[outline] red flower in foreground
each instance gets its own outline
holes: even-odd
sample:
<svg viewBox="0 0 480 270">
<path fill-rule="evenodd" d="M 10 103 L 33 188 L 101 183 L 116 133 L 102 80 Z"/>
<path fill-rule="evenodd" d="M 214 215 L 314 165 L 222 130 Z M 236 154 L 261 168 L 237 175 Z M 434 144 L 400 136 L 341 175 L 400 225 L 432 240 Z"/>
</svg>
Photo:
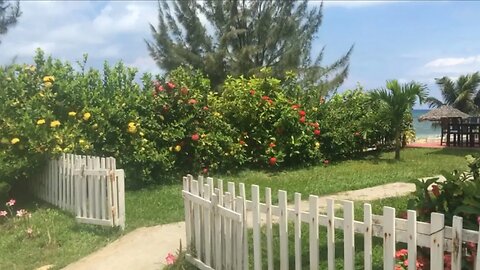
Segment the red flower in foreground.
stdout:
<svg viewBox="0 0 480 270">
<path fill-rule="evenodd" d="M 277 145 L 276 144 L 272 142 L 272 143 L 269 144 L 270 149 L 271 148 L 273 148 Z"/>
<path fill-rule="evenodd" d="M 264 100 L 269 100 L 271 99 L 267 96 L 262 96 L 261 99 Z"/>
<path fill-rule="evenodd" d="M 176 85 L 172 82 L 168 82 L 167 85 L 170 89 L 171 89 L 175 88 Z"/>
<path fill-rule="evenodd" d="M 319 129 L 315 129 L 314 131 L 314 135 L 317 136 L 318 136 L 322 133 L 321 132 Z"/>
<path fill-rule="evenodd" d="M 199 135 L 196 133 L 191 136 L 192 141 L 198 141 L 199 139 Z"/>
<path fill-rule="evenodd" d="M 197 100 L 195 99 L 189 99 L 188 104 L 193 105 L 197 103 Z"/>
<path fill-rule="evenodd" d="M 303 116 L 298 120 L 302 123 L 305 123 L 306 121 L 306 120 L 305 116 Z"/>
<path fill-rule="evenodd" d="M 204 175 L 205 174 L 208 174 L 208 167 L 204 167 L 202 171 Z"/>
<path fill-rule="evenodd" d="M 328 165 L 329 164 L 329 160 L 325 159 L 323 162 L 324 165 Z"/>
<path fill-rule="evenodd" d="M 295 104 L 290 107 L 294 110 L 296 110 L 300 108 L 300 105 L 296 104 Z"/>
<path fill-rule="evenodd" d="M 306 114 L 307 113 L 303 110 L 302 110 L 298 112 L 301 117 L 305 116 Z"/>
<path fill-rule="evenodd" d="M 172 253 L 168 253 L 168 254 L 165 259 L 166 259 L 166 264 L 169 265 L 173 265 L 175 263 L 176 259 L 176 258 Z"/>
<path fill-rule="evenodd" d="M 240 139 L 239 144 L 243 146 L 244 144 L 245 146 L 245 141 L 241 140 Z"/>
<path fill-rule="evenodd" d="M 182 95 L 187 95 L 189 91 L 188 88 L 184 87 L 182 87 L 180 91 Z"/>
<path fill-rule="evenodd" d="M 159 85 L 157 87 L 156 85 L 156 90 L 157 92 L 161 92 L 165 90 L 164 89 L 163 86 Z"/>
<path fill-rule="evenodd" d="M 209 107 L 208 106 L 204 106 L 203 109 L 204 111 L 208 111 L 209 109 Z"/>
<path fill-rule="evenodd" d="M 276 157 L 271 157 L 269 160 L 269 164 L 272 166 L 274 166 L 275 165 L 277 161 Z"/>
<path fill-rule="evenodd" d="M 404 257 L 408 255 L 408 250 L 406 249 L 402 249 L 397 251 L 396 250 L 395 258 L 398 259 L 404 259 Z"/>
<path fill-rule="evenodd" d="M 256 91 L 252 89 L 248 92 L 250 92 L 250 95 L 253 95 L 251 96 L 255 95 Z"/>
</svg>

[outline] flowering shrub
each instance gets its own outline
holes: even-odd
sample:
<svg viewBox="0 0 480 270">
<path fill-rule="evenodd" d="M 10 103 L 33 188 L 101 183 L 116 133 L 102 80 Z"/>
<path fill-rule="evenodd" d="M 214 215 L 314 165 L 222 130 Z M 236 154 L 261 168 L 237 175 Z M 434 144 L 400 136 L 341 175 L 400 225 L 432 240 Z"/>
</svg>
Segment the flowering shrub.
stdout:
<svg viewBox="0 0 480 270">
<path fill-rule="evenodd" d="M 227 78 L 221 92 L 211 92 L 209 81 L 200 73 L 187 67 L 181 67 L 164 76 L 156 76 L 146 73 L 139 79 L 135 69 L 126 67 L 121 62 L 113 66 L 105 64 L 103 70 L 86 69 L 86 57 L 75 67 L 68 63 L 44 56 L 42 51 L 37 51 L 33 65 L 16 65 L 0 70 L 0 128 L 2 132 L 0 139 L 0 193 L 6 193 L 11 183 L 18 180 L 27 179 L 39 169 L 44 161 L 63 153 L 85 154 L 115 157 L 120 166 L 126 170 L 128 186 L 162 180 L 171 173 L 207 174 L 220 170 L 226 171 L 248 164 L 269 168 L 317 162 L 330 163 L 325 157 L 347 156 L 351 153 L 358 152 L 384 138 L 386 127 L 374 111 L 375 103 L 359 91 L 334 97 L 327 103 L 324 98 L 305 98 L 291 73 L 284 82 L 273 78 L 266 69 L 258 78 Z"/>
<path fill-rule="evenodd" d="M 260 166 L 266 166 L 275 167 L 281 164 L 289 165 L 322 160 L 322 155 L 319 149 L 321 144 L 320 136 L 321 132 L 320 126 L 311 108 L 305 108 L 294 99 L 285 94 L 281 81 L 265 74 L 265 78 L 228 78 L 225 82 L 221 95 L 210 94 L 209 98 L 212 103 L 212 107 L 217 110 L 218 117 L 233 125 L 237 132 L 235 140 L 239 153 L 244 153 L 248 162 Z M 237 154 L 233 151 L 232 155 Z"/>
<path fill-rule="evenodd" d="M 30 223 L 31 213 L 24 209 L 20 209 L 15 212 L 14 207 L 16 204 L 16 199 L 9 199 L 5 204 L 7 210 L 2 210 L 0 207 L 0 225 L 8 222 L 9 220 L 12 221 L 12 224 L 6 224 L 17 227 L 19 225 L 22 230 L 23 230 L 27 237 L 33 237 L 33 229 Z"/>
<path fill-rule="evenodd" d="M 409 263 L 411 263 L 408 259 L 408 250 L 406 249 L 401 249 L 396 252 L 395 257 L 396 261 L 395 270 L 404 270 L 408 269 Z M 421 270 L 426 269 L 425 266 L 425 259 L 422 257 L 418 257 L 415 262 L 416 268 L 416 269 Z"/>
</svg>

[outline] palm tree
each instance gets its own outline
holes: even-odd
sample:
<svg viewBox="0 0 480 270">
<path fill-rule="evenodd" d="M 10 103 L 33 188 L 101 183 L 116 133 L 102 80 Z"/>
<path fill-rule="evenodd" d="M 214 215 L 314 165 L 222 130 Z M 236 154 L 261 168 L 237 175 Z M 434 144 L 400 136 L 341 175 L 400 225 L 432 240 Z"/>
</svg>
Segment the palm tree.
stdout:
<svg viewBox="0 0 480 270">
<path fill-rule="evenodd" d="M 477 113 L 480 107 L 480 73 L 477 72 L 472 74 L 462 75 L 455 81 L 447 77 L 437 78 L 435 83 L 439 86 L 443 98 L 443 102 L 433 97 L 428 97 L 426 100 L 430 107 L 439 107 L 443 105 L 449 105 L 468 114 L 473 114 Z"/>
<path fill-rule="evenodd" d="M 370 93 L 374 99 L 381 100 L 386 109 L 387 116 L 390 120 L 392 130 L 395 140 L 395 159 L 399 161 L 400 155 L 401 143 L 404 129 L 403 126 L 405 119 L 411 111 L 418 97 L 420 104 L 424 101 L 427 95 L 427 89 L 425 85 L 414 82 L 404 84 L 400 84 L 397 80 L 392 80 L 386 82 L 386 88 L 377 89 Z"/>
</svg>

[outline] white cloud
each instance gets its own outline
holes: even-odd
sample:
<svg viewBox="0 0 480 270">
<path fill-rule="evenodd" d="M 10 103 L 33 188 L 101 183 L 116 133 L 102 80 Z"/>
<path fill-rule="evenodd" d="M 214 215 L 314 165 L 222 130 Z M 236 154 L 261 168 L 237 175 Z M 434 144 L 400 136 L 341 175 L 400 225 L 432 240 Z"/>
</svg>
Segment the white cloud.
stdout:
<svg viewBox="0 0 480 270">
<path fill-rule="evenodd" d="M 133 60 L 133 61 L 125 64 L 128 66 L 137 68 L 140 73 L 148 72 L 153 73 L 160 73 L 160 70 L 153 59 L 151 57 L 147 56 L 140 56 Z"/>
<path fill-rule="evenodd" d="M 112 63 L 122 60 L 127 63 L 133 63 L 140 58 L 149 58 L 144 39 L 150 39 L 149 23 L 156 25 L 157 21 L 157 2 L 151 1 L 123 1 L 119 2 L 113 1 L 106 2 L 86 1 L 22 1 L 21 6 L 22 14 L 17 25 L 11 28 L 6 35 L 0 36 L 1 44 L 0 64 L 8 64 L 14 56 L 18 56 L 17 62 L 31 62 L 36 48 L 39 47 L 56 58 L 63 59 L 73 62 L 82 58 L 83 53 L 89 53 L 89 63 L 98 64 L 101 69 L 101 63 L 106 60 Z"/>
<path fill-rule="evenodd" d="M 424 67 L 431 68 L 439 68 L 452 67 L 470 65 L 478 65 L 480 68 L 480 55 L 475 55 L 477 56 L 462 57 L 454 58 L 456 57 L 442 58 L 436 59 L 427 63 Z"/>
</svg>

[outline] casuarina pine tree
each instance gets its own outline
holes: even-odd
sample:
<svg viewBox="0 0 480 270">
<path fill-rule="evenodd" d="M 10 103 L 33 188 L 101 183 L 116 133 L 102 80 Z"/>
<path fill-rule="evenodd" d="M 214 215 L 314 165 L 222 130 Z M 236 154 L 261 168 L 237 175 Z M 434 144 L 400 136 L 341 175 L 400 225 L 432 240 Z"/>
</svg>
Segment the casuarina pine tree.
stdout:
<svg viewBox="0 0 480 270">
<path fill-rule="evenodd" d="M 228 75 L 237 76 L 249 76 L 257 74 L 264 67 L 269 67 L 275 76 L 282 78 L 288 70 L 297 73 L 302 81 L 317 85 L 325 92 L 337 88 L 344 80 L 348 73 L 349 60 L 352 48 L 331 65 L 322 67 L 323 49 L 317 57 L 311 58 L 312 45 L 322 21 L 322 3 L 310 3 L 306 0 L 301 1 L 291 0 L 276 1 L 270 0 L 207 0 L 198 2 L 194 0 L 179 0 L 175 1 L 159 1 L 158 27 L 151 26 L 153 40 L 146 41 L 150 54 L 162 70 L 169 71 L 181 65 L 189 65 L 204 72 L 210 79 L 214 88 L 222 83 Z"/>
<path fill-rule="evenodd" d="M 10 27 L 16 24 L 17 20 L 17 18 L 21 15 L 19 3 L 18 1 L 14 3 L 8 1 L 2 0 L 0 0 L 0 35 L 2 35 L 6 34 L 9 28 Z"/>
</svg>

